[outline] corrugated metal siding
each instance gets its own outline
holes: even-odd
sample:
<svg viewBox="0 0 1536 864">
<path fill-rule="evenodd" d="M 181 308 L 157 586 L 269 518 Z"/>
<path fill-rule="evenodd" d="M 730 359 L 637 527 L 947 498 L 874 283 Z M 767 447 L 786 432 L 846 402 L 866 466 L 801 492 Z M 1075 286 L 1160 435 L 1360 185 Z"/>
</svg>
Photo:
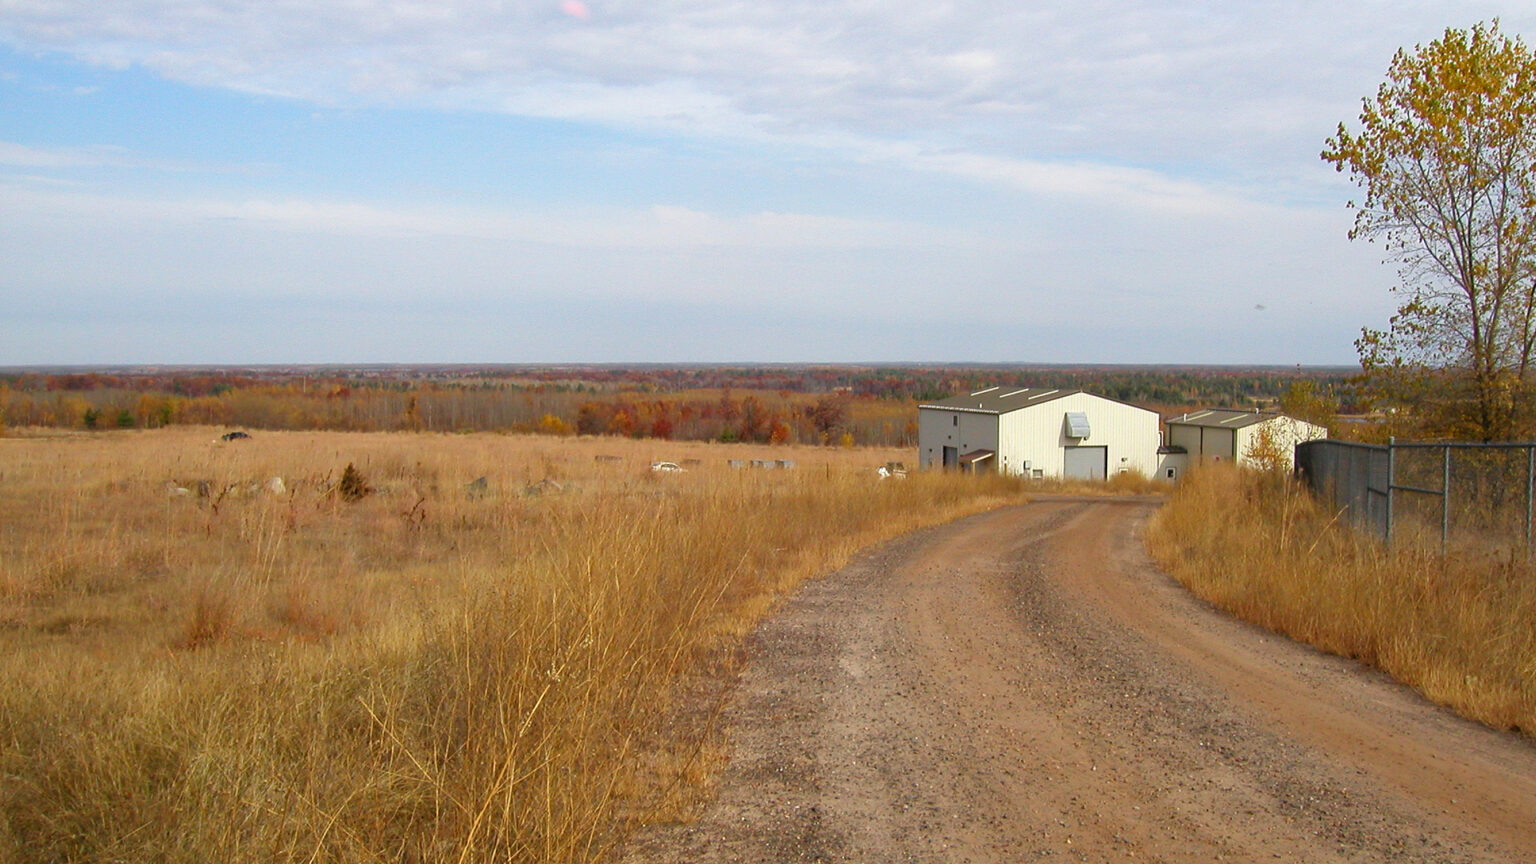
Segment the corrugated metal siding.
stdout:
<svg viewBox="0 0 1536 864">
<path fill-rule="evenodd" d="M 950 427 L 950 418 L 954 416 L 954 412 L 924 409 L 919 409 L 919 466 L 925 469 L 941 466 L 942 452 L 940 448 Z"/>
<path fill-rule="evenodd" d="M 1158 462 L 1156 478 L 1166 481 L 1178 481 L 1186 471 L 1189 463 L 1190 456 L 1185 453 L 1158 454 Z"/>
<path fill-rule="evenodd" d="M 1323 439 L 1327 437 L 1327 429 L 1298 419 L 1282 415 L 1271 418 L 1265 422 L 1237 430 L 1237 439 L 1236 444 L 1239 463 L 1252 467 L 1253 463 L 1247 457 L 1248 452 L 1254 445 L 1262 429 L 1272 429 L 1277 442 L 1286 455 L 1286 467 L 1291 468 L 1294 461 L 1294 447 L 1303 441 Z"/>
<path fill-rule="evenodd" d="M 1207 427 L 1200 430 L 1202 438 L 1201 457 L 1202 461 L 1209 460 L 1231 461 L 1234 457 L 1236 451 L 1235 444 L 1235 437 L 1238 430 Z"/>
<path fill-rule="evenodd" d="M 1169 432 L 1169 445 L 1184 447 L 1192 459 L 1198 459 L 1200 451 L 1201 440 L 1199 427 L 1191 426 L 1170 424 L 1168 428 Z"/>
<path fill-rule="evenodd" d="M 1234 444 L 1235 450 L 1234 459 L 1238 464 L 1253 467 L 1254 463 L 1248 458 L 1248 454 L 1255 444 L 1259 436 L 1261 429 L 1270 428 L 1278 435 L 1283 434 L 1283 430 L 1274 423 L 1263 423 L 1236 430 Z"/>
<path fill-rule="evenodd" d="M 943 446 L 956 447 L 959 455 L 980 449 L 998 451 L 997 415 L 962 412 L 939 409 L 920 408 L 919 413 L 919 464 L 921 468 L 942 467 Z"/>
<path fill-rule="evenodd" d="M 1030 461 L 1032 469 L 1040 469 L 1045 477 L 1061 477 L 1064 469 L 1064 447 L 1078 444 L 1108 446 L 1108 469 L 1111 476 L 1126 468 L 1151 476 L 1157 467 L 1156 451 L 1159 444 L 1159 419 L 1156 413 L 1091 395 L 1080 393 L 1003 415 L 1001 419 L 997 452 L 1007 460 L 1006 469 L 1012 473 L 1020 473 L 1024 459 Z M 1091 429 L 1090 437 L 1080 441 L 1066 437 L 1065 412 L 1081 412 L 1087 414 Z"/>
<path fill-rule="evenodd" d="M 970 451 L 982 449 L 997 451 L 998 446 L 998 424 L 996 415 L 972 414 L 965 413 L 960 414 L 958 427 L 960 435 L 959 449 L 962 454 Z"/>
</svg>

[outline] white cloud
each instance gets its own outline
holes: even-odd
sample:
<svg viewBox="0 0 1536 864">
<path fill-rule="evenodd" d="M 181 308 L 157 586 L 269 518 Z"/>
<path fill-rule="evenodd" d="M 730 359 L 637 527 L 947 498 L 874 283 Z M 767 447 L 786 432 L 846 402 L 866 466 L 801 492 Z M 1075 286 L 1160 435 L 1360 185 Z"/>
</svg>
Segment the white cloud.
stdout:
<svg viewBox="0 0 1536 864">
<path fill-rule="evenodd" d="M 35 147 L 0 140 L 0 165 L 36 168 L 75 168 L 102 165 L 120 157 L 120 151 L 93 149 L 72 149 Z"/>
<path fill-rule="evenodd" d="M 131 198 L 23 185 L 0 186 L 0 259 L 6 260 L 7 321 L 0 323 L 1 362 L 80 359 L 67 333 L 100 332 L 102 358 L 133 359 L 171 343 L 204 346 L 177 360 L 504 359 L 1001 359 L 1342 362 L 1357 326 L 1380 318 L 1387 294 L 1366 254 L 1342 240 L 1347 214 L 1252 207 L 1231 212 L 1083 209 L 1058 200 L 1008 221 L 962 231 L 947 226 L 767 211 L 736 215 L 671 205 L 536 212 L 295 198 Z M 288 338 L 315 320 L 360 321 L 366 316 L 367 327 L 314 337 L 344 354 L 317 355 Z M 379 354 L 370 334 L 395 331 L 417 333 L 410 356 Z M 231 327 L 231 318 L 247 319 L 243 344 L 205 345 L 207 334 Z M 478 346 L 504 345 L 528 353 L 461 355 L 467 333 Z M 151 344 L 125 335 L 158 330 L 165 337 Z M 670 334 L 647 348 L 638 334 Z M 629 345 L 616 357 L 595 345 Z M 547 331 L 569 334 L 562 348 Z M 727 323 L 736 341 L 718 338 Z"/>
<path fill-rule="evenodd" d="M 1141 343 L 1055 359 L 1343 360 L 1357 326 L 1379 320 L 1389 299 L 1371 251 L 1348 245 L 1339 182 L 1316 158 L 1324 137 L 1376 86 L 1394 49 L 1500 13 L 1509 32 L 1536 25 L 1531 9 L 1487 4 L 1083 0 L 1071 3 L 700 0 L 412 0 L 117 0 L 111 3 L 0 0 L 0 42 L 25 53 L 55 51 L 111 67 L 138 66 L 177 81 L 347 107 L 374 105 L 476 110 L 586 122 L 654 136 L 633 147 L 667 150 L 671 134 L 695 139 L 674 165 L 697 159 L 707 176 L 710 145 L 722 141 L 740 167 L 762 152 L 767 167 L 728 204 L 701 192 L 669 198 L 654 184 L 617 199 L 592 189 L 580 205 L 555 199 L 496 205 L 497 195 L 408 201 L 305 190 L 302 170 L 284 175 L 283 191 L 221 177 L 214 188 L 182 176 L 171 192 L 147 175 L 159 171 L 231 174 L 257 168 L 190 164 L 117 148 L 0 144 L 0 260 L 7 260 L 5 291 L 46 310 L 53 292 L 105 310 L 100 285 L 119 286 L 150 314 L 168 293 L 214 302 L 223 294 L 409 304 L 417 317 L 445 294 L 505 313 L 504 303 L 575 303 L 601 308 L 694 303 L 748 318 L 789 304 L 800 321 L 880 321 L 905 334 L 967 333 L 985 319 L 987 344 L 947 335 L 966 357 L 1052 359 L 1043 349 L 1012 348 L 1010 330 L 1089 345 L 1104 328 Z M 855 199 L 834 203 L 802 191 L 776 206 L 741 202 L 769 186 L 863 172 L 842 189 L 917 186 L 899 217 Z M 822 337 L 850 359 L 881 354 L 871 325 Z M 1259 354 L 1225 357 L 1194 341 L 1202 328 Z M 945 202 L 926 209 L 922 194 L 938 187 Z M 650 359 L 677 359 L 675 345 L 661 345 Z M 381 195 L 410 195 L 396 176 Z M 964 208 L 973 193 L 987 200 L 974 214 Z"/>
<path fill-rule="evenodd" d="M 919 5 L 892 0 L 854 2 L 650 0 L 596 0 L 587 4 L 366 0 L 121 0 L 107 5 L 34 1 L 0 7 L 0 39 L 24 50 L 57 50 L 109 65 L 139 64 L 179 80 L 336 103 L 412 104 L 490 108 L 624 125 L 659 125 L 700 134 L 832 133 L 950 143 L 981 154 L 1146 164 L 1204 162 L 1240 163 L 1311 147 L 1375 84 L 1394 48 L 1501 12 L 1510 31 L 1536 22 L 1530 11 L 1484 3 L 1462 4 L 1305 2 L 1217 4 L 1187 0 L 1149 4 L 1130 0 L 1013 4 L 969 0 Z"/>
<path fill-rule="evenodd" d="M 1256 206 L 1253 201 L 1244 199 L 1237 191 L 1175 178 L 1148 169 L 1083 162 L 1048 162 L 987 156 L 970 153 L 918 153 L 908 157 L 913 167 L 943 172 L 987 182 L 1007 184 L 1033 195 L 1049 199 L 1067 199 L 1147 213 L 1185 213 L 1207 215 L 1231 211 L 1235 208 Z"/>
<path fill-rule="evenodd" d="M 210 222 L 240 223 L 250 230 L 288 232 L 306 235 L 379 238 L 453 238 L 585 249 L 748 249 L 766 251 L 867 250 L 909 246 L 918 242 L 961 249 L 973 247 L 973 238 L 960 230 L 886 220 L 840 218 L 813 214 L 764 211 L 736 216 L 671 205 L 630 208 L 551 208 L 529 211 L 418 204 L 389 206 L 357 201 L 304 198 L 177 199 L 125 197 L 12 181 L 0 176 L 0 212 L 13 227 L 39 217 L 79 226 L 83 235 L 104 225 L 187 225 Z"/>
<path fill-rule="evenodd" d="M 238 165 L 188 161 L 147 156 L 116 145 L 98 145 L 83 147 L 37 146 L 0 140 L 0 166 L 49 170 L 64 172 L 81 169 L 107 168 L 144 170 L 160 172 L 206 172 L 252 174 L 268 171 L 269 167 L 254 165 Z"/>
</svg>

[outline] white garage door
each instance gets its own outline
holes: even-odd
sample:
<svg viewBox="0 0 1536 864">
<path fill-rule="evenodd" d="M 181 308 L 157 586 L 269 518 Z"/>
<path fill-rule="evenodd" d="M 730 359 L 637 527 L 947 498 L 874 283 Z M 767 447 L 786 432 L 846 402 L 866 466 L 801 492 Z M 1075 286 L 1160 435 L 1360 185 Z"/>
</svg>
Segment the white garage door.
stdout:
<svg viewBox="0 0 1536 864">
<path fill-rule="evenodd" d="M 1075 479 L 1102 480 L 1106 478 L 1107 460 L 1107 446 L 1102 446 L 1065 447 L 1064 474 L 1066 478 Z"/>
</svg>

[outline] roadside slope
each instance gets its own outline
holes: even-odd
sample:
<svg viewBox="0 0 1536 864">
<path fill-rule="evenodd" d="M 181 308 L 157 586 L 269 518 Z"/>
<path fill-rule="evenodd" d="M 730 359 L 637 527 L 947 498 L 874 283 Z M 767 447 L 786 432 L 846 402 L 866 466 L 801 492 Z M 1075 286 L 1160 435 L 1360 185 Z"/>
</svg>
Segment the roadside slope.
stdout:
<svg viewBox="0 0 1536 864">
<path fill-rule="evenodd" d="M 644 831 L 626 850 L 627 861 L 921 861 L 1055 860 L 1536 861 L 1536 750 L 1528 741 L 1462 721 L 1377 674 L 1212 612 L 1148 564 L 1138 534 L 1155 504 L 1139 500 L 1057 498 L 967 518 L 877 547 L 827 579 L 810 583 L 757 633 L 729 717 L 734 750 L 715 802 L 695 824 Z"/>
</svg>

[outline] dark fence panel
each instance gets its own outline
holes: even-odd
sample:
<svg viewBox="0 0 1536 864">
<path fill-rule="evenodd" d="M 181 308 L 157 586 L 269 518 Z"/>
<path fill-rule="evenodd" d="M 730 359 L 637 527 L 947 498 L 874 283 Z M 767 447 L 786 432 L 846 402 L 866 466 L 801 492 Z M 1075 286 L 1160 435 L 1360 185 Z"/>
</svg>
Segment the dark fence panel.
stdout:
<svg viewBox="0 0 1536 864">
<path fill-rule="evenodd" d="M 1295 456 L 1296 473 L 1317 495 L 1330 502 L 1335 511 L 1340 511 L 1358 529 L 1386 541 L 1389 536 L 1390 513 L 1391 451 L 1387 446 L 1359 444 L 1328 439 L 1297 444 Z"/>
<path fill-rule="evenodd" d="M 1438 543 L 1443 551 L 1453 543 L 1471 549 L 1523 548 L 1528 557 L 1532 551 L 1533 505 L 1536 501 L 1536 443 L 1390 443 L 1386 446 L 1326 440 L 1300 443 L 1296 449 L 1296 471 L 1299 478 L 1358 529 L 1387 542 Z"/>
</svg>

